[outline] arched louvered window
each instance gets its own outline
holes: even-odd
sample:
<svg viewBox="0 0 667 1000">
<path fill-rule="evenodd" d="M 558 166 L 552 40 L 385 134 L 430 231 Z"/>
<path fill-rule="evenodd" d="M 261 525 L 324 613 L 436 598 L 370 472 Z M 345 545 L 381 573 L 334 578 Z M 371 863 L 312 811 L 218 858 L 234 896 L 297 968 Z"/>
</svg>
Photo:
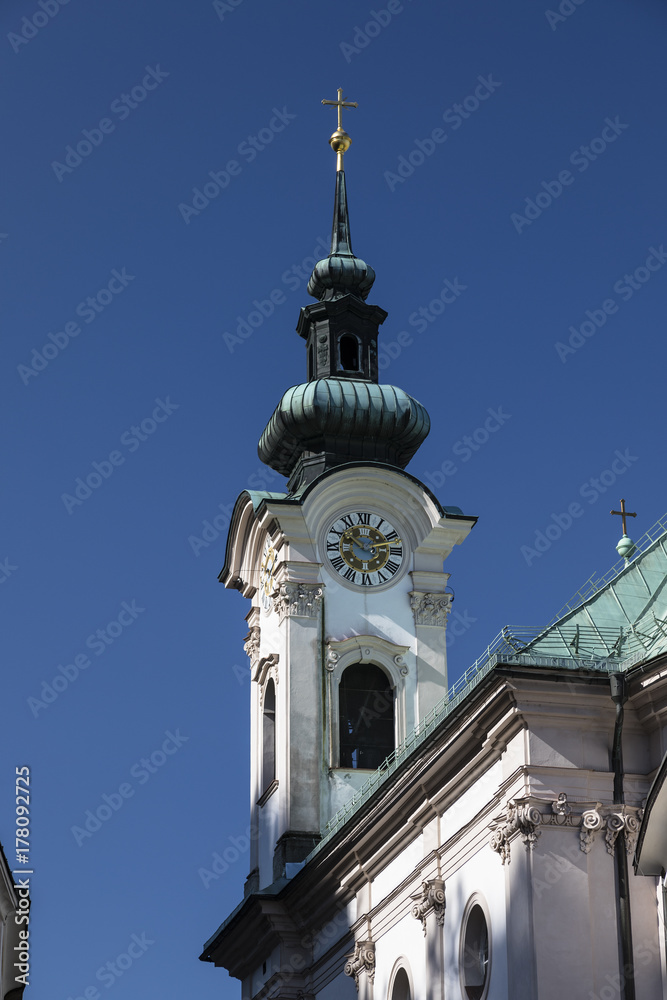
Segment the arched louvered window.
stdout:
<svg viewBox="0 0 667 1000">
<path fill-rule="evenodd" d="M 339 731 L 340 741 L 339 766 L 345 768 L 357 768 L 376 769 L 394 749 L 394 694 L 390 681 L 382 669 L 372 664 L 354 664 L 344 669 L 339 686 Z"/>
<path fill-rule="evenodd" d="M 266 686 L 263 703 L 262 724 L 262 792 L 264 792 L 275 779 L 275 685 L 273 679 L 270 679 Z"/>
</svg>

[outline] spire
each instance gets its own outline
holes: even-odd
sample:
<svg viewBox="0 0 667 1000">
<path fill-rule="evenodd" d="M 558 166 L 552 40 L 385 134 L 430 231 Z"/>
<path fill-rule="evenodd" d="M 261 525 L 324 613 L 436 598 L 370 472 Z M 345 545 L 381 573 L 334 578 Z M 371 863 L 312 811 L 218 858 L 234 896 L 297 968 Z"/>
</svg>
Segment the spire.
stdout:
<svg viewBox="0 0 667 1000">
<path fill-rule="evenodd" d="M 400 388 L 380 384 L 377 342 L 379 328 L 388 315 L 384 310 L 365 301 L 375 279 L 375 271 L 352 252 L 343 157 L 352 140 L 342 126 L 342 108 L 357 107 L 357 103 L 344 101 L 339 87 L 338 100 L 321 102 L 338 108 L 338 126 L 329 141 L 337 157 L 336 183 L 330 255 L 316 263 L 308 284 L 308 293 L 320 301 L 301 308 L 296 332 L 306 341 L 308 382 L 287 389 L 269 421 L 258 444 L 259 459 L 288 478 L 288 489 L 295 494 L 327 470 L 350 462 L 383 463 L 404 469 L 429 432 L 429 415 L 423 406 Z"/>
<path fill-rule="evenodd" d="M 330 255 L 317 262 L 310 277 L 307 289 L 309 294 L 320 301 L 336 299 L 351 293 L 363 301 L 367 298 L 375 279 L 375 272 L 365 261 L 354 256 L 352 249 L 343 156 L 350 146 L 352 139 L 342 126 L 342 107 L 358 107 L 357 102 L 348 102 L 342 99 L 342 88 L 338 88 L 338 101 L 323 100 L 322 104 L 338 107 L 338 127 L 328 141 L 337 156 L 336 182 Z"/>
</svg>

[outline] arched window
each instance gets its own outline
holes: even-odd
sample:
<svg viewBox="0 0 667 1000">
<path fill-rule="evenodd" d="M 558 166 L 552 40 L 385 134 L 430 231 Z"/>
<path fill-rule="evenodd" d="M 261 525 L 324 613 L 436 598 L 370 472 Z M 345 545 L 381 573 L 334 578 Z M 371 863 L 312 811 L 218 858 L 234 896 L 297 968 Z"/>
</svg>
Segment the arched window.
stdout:
<svg viewBox="0 0 667 1000">
<path fill-rule="evenodd" d="M 389 680 L 383 670 L 374 664 L 357 664 L 347 667 L 342 675 L 339 687 L 339 707 L 340 745 L 339 766 L 345 768 L 357 768 L 376 769 L 394 749 L 394 693 Z"/>
<path fill-rule="evenodd" d="M 262 721 L 262 792 L 264 792 L 275 779 L 275 685 L 272 678 L 267 683 L 264 695 Z"/>
<path fill-rule="evenodd" d="M 395 978 L 391 995 L 391 1000 L 411 1000 L 410 986 L 407 973 L 404 968 L 400 968 Z"/>
<path fill-rule="evenodd" d="M 480 903 L 480 897 L 476 893 L 469 902 L 464 916 L 461 934 L 460 971 L 463 995 L 470 1000 L 485 1000 L 488 994 L 489 984 L 490 951 L 489 928 L 485 911 Z"/>
<path fill-rule="evenodd" d="M 357 338 L 351 334 L 343 334 L 340 339 L 339 344 L 340 367 L 345 371 L 359 371 L 359 346 Z"/>
</svg>

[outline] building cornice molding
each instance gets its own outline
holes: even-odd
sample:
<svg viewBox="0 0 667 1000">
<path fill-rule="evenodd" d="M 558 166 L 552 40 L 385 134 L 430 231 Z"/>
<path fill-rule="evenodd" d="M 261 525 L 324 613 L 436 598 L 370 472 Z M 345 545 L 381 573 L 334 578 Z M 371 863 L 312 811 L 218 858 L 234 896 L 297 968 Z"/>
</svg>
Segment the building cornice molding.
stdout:
<svg viewBox="0 0 667 1000">
<path fill-rule="evenodd" d="M 555 800 L 544 799 L 533 796 L 509 799 L 505 812 L 490 824 L 492 831 L 488 846 L 500 856 L 503 865 L 511 863 L 511 843 L 520 837 L 528 851 L 532 850 L 543 830 L 552 827 L 568 828 L 578 831 L 580 850 L 586 854 L 590 853 L 594 842 L 603 831 L 607 853 L 614 855 L 618 838 L 622 834 L 626 851 L 630 855 L 634 854 L 643 811 L 640 806 L 623 805 L 586 801 L 569 801 L 566 793 L 560 792 Z"/>
</svg>

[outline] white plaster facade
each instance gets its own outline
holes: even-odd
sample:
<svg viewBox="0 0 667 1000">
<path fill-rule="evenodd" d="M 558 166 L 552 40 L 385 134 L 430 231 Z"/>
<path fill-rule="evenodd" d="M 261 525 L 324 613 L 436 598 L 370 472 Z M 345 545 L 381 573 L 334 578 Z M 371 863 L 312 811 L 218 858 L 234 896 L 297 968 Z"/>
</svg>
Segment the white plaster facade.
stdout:
<svg viewBox="0 0 667 1000">
<path fill-rule="evenodd" d="M 442 561 L 472 528 L 472 519 L 443 517 L 428 493 L 407 475 L 384 468 L 347 468 L 328 474 L 296 502 L 242 495 L 236 507 L 223 579 L 251 598 L 249 650 L 253 667 L 252 812 L 257 831 L 246 898 L 207 944 L 202 959 L 224 966 L 241 980 L 243 1000 L 259 998 L 397 1000 L 533 1000 L 612 1000 L 623 995 L 624 973 L 620 957 L 615 851 L 633 855 L 645 796 L 667 748 L 667 653 L 629 670 L 623 737 L 625 803 L 615 803 L 610 755 L 615 716 L 606 665 L 537 656 L 500 657 L 462 700 L 388 770 L 343 823 L 326 825 L 369 775 L 336 767 L 336 687 L 351 662 L 374 662 L 386 672 L 395 694 L 397 744 L 446 691 L 445 609 L 431 599 L 426 609 L 417 594 L 447 597 Z M 410 543 L 410 558 L 391 588 L 361 594 L 341 584 L 328 569 L 320 548 L 326 526 L 341 510 L 376 508 L 397 523 Z M 630 887 L 636 1000 L 666 998 L 664 916 L 657 877 L 632 877 Z M 276 692 L 276 782 L 268 792 L 261 789 L 261 690 L 273 678 Z M 277 553 L 272 609 L 258 603 L 258 561 L 268 535 Z M 473 927 L 486 926 L 488 950 L 477 948 Z"/>
</svg>

